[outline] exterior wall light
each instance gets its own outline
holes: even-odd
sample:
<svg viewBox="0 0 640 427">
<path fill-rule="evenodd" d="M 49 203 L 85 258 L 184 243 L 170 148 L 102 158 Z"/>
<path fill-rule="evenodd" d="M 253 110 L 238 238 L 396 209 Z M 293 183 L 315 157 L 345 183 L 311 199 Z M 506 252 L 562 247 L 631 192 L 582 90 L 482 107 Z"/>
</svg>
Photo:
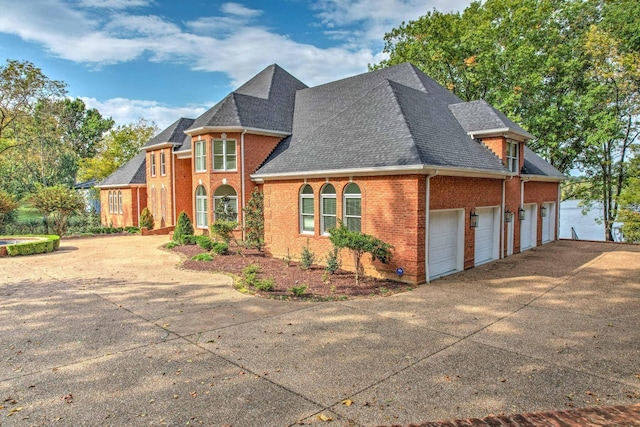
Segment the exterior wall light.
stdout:
<svg viewBox="0 0 640 427">
<path fill-rule="evenodd" d="M 547 215 L 547 208 L 543 205 L 542 207 L 541 205 L 540 211 L 541 217 L 546 217 Z"/>
<path fill-rule="evenodd" d="M 519 218 L 520 221 L 522 221 L 526 219 L 526 213 L 525 209 L 521 206 L 518 210 Z"/>
<path fill-rule="evenodd" d="M 504 219 L 506 223 L 508 223 L 512 222 L 513 218 L 513 213 L 508 209 L 507 209 L 504 214 Z"/>
<path fill-rule="evenodd" d="M 470 227 L 473 228 L 477 228 L 478 226 L 478 222 L 479 216 L 475 211 L 475 209 L 473 209 L 470 213 Z"/>
</svg>

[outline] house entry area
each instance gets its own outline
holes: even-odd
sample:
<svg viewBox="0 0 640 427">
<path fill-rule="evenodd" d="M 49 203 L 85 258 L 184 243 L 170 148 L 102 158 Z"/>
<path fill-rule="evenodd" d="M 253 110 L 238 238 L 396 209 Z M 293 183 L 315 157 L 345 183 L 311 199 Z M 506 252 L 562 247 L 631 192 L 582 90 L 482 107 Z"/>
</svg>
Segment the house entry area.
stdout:
<svg viewBox="0 0 640 427">
<path fill-rule="evenodd" d="M 430 211 L 429 216 L 428 245 L 427 258 L 428 256 L 429 280 L 430 280 L 463 270 L 464 244 L 464 209 L 457 209 L 455 210 L 440 210 Z"/>
</svg>

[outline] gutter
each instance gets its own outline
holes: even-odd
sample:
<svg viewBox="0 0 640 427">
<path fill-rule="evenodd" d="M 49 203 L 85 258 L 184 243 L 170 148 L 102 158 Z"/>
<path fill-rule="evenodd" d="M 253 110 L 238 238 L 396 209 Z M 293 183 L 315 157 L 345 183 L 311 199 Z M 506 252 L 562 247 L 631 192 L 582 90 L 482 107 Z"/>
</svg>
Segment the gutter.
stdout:
<svg viewBox="0 0 640 427">
<path fill-rule="evenodd" d="M 172 150 L 171 155 L 172 153 L 171 159 L 172 163 L 171 167 L 172 167 L 172 203 L 173 223 L 171 223 L 175 226 L 177 225 L 176 206 L 176 191 L 175 168 L 175 155 Z"/>
<path fill-rule="evenodd" d="M 282 131 L 246 127 L 236 126 L 201 126 L 201 127 L 189 129 L 183 132 L 186 134 L 192 136 L 208 133 L 243 133 L 247 132 L 254 134 L 266 136 L 285 137 L 291 135 L 291 133 Z"/>
<path fill-rule="evenodd" d="M 430 181 L 431 177 L 435 177 L 439 173 L 438 168 L 431 174 L 427 174 L 426 179 L 426 198 L 425 205 L 426 203 L 425 222 L 425 282 L 430 284 L 429 275 L 429 235 L 430 205 Z"/>
<path fill-rule="evenodd" d="M 242 229 L 242 236 L 243 242 L 245 239 L 245 216 L 244 212 L 245 204 L 245 133 L 248 131 L 245 128 L 241 135 L 241 195 L 242 217 L 242 223 L 241 221 Z"/>
</svg>

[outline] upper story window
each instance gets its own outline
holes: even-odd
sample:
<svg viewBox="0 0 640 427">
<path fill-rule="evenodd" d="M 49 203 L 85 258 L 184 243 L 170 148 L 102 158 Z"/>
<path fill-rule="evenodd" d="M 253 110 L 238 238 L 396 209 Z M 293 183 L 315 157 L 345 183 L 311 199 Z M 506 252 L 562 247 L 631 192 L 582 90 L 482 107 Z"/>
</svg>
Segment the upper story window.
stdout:
<svg viewBox="0 0 640 427">
<path fill-rule="evenodd" d="M 507 140 L 507 149 L 506 158 L 507 166 L 510 172 L 519 173 L 519 143 L 516 141 Z"/>
<path fill-rule="evenodd" d="M 151 165 L 150 166 L 150 170 L 151 176 L 156 176 L 156 164 L 155 153 L 151 153 L 150 156 L 150 161 Z"/>
<path fill-rule="evenodd" d="M 194 142 L 195 172 L 206 172 L 206 142 L 202 140 Z"/>
<path fill-rule="evenodd" d="M 213 140 L 213 171 L 233 171 L 237 169 L 237 165 L 236 140 Z"/>
<path fill-rule="evenodd" d="M 349 230 L 356 231 L 361 231 L 361 192 L 359 186 L 354 183 L 349 183 L 344 190 L 344 200 L 343 204 L 344 208 L 344 223 Z"/>
<path fill-rule="evenodd" d="M 160 172 L 162 176 L 165 176 L 166 175 L 166 171 L 165 154 L 164 150 L 160 152 Z"/>
<path fill-rule="evenodd" d="M 321 193 L 321 233 L 324 235 L 329 235 L 328 230 L 336 227 L 336 191 L 334 185 L 326 183 L 322 188 Z"/>
<path fill-rule="evenodd" d="M 300 199 L 300 232 L 304 234 L 314 234 L 314 195 L 312 187 L 307 184 L 301 188 L 299 197 Z"/>
</svg>

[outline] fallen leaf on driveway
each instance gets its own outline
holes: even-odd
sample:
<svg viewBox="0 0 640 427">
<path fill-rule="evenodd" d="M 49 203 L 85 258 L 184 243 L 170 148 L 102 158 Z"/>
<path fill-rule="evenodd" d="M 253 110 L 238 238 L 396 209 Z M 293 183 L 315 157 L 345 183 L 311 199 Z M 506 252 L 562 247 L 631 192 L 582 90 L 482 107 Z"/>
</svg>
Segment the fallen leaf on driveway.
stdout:
<svg viewBox="0 0 640 427">
<path fill-rule="evenodd" d="M 342 404 L 346 406 L 351 406 L 353 403 L 354 402 L 348 399 L 346 399 L 342 401 Z"/>
<path fill-rule="evenodd" d="M 321 414 L 317 416 L 318 419 L 322 421 L 326 421 L 327 422 L 332 421 L 332 418 L 327 416 L 323 414 Z"/>
</svg>

